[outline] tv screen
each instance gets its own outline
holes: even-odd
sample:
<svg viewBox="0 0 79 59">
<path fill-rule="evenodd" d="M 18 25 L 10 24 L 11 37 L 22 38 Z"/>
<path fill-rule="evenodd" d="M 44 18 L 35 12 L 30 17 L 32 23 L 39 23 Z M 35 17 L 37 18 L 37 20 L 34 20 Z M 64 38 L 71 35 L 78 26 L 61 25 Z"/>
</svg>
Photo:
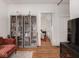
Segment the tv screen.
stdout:
<svg viewBox="0 0 79 59">
<path fill-rule="evenodd" d="M 68 23 L 68 40 L 71 44 L 72 43 L 76 45 L 79 45 L 79 18 L 77 18 L 75 19 L 69 20 Z"/>
</svg>

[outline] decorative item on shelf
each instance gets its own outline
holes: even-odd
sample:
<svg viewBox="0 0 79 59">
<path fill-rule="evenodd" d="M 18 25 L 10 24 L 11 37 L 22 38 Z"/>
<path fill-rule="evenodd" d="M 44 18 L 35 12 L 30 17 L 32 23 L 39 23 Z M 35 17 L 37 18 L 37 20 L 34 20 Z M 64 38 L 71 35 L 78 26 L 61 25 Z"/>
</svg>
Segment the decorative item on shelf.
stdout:
<svg viewBox="0 0 79 59">
<path fill-rule="evenodd" d="M 28 33 L 25 33 L 25 37 L 28 37 Z"/>
</svg>

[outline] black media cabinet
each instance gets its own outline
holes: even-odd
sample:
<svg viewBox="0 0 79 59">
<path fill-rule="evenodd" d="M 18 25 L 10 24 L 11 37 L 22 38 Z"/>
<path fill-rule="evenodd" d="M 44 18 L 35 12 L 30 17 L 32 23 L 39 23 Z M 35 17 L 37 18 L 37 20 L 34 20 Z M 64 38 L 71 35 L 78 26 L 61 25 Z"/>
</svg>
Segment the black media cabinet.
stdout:
<svg viewBox="0 0 79 59">
<path fill-rule="evenodd" d="M 60 45 L 60 57 L 63 58 L 79 58 L 79 46 L 73 45 L 75 44 L 70 44 L 65 42 L 61 42 Z"/>
</svg>

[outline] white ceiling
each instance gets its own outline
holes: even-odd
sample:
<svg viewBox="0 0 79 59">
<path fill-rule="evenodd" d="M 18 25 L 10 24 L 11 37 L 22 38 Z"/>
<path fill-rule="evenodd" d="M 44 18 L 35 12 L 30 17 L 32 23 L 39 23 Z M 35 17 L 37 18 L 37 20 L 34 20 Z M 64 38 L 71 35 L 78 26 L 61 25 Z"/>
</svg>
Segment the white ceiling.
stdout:
<svg viewBox="0 0 79 59">
<path fill-rule="evenodd" d="M 61 0 L 4 0 L 6 3 L 11 4 L 52 4 L 57 3 Z M 63 0 L 62 4 L 63 3 L 69 3 L 69 0 Z"/>
</svg>

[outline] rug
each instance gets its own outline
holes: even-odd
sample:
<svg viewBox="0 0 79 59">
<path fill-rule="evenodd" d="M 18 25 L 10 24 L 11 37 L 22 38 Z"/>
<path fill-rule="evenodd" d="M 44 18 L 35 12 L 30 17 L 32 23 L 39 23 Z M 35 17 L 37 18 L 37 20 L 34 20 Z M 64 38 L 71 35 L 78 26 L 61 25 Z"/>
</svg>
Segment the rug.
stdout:
<svg viewBox="0 0 79 59">
<path fill-rule="evenodd" d="M 32 58 L 32 55 L 33 51 L 17 51 L 17 52 L 12 54 L 10 57 L 11 58 Z"/>
</svg>

